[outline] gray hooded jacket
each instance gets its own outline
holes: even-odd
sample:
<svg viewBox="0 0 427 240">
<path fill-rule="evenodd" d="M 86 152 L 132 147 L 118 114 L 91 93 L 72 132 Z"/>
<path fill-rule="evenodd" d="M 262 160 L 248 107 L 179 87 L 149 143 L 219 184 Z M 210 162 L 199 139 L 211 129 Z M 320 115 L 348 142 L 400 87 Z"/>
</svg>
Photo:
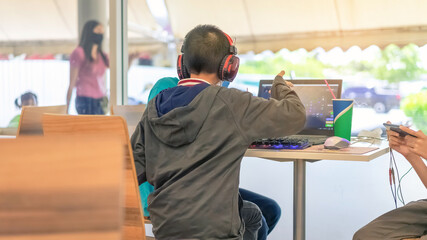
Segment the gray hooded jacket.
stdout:
<svg viewBox="0 0 427 240">
<path fill-rule="evenodd" d="M 280 137 L 298 133 L 304 126 L 306 117 L 305 108 L 295 92 L 289 88 L 281 77 L 276 77 L 272 87 L 272 100 L 267 100 L 253 96 L 249 93 L 217 86 L 209 86 L 203 90 L 186 106 L 176 108 L 159 117 L 156 106 L 155 98 L 149 102 L 141 120 L 131 139 L 137 174 L 140 184 L 147 181 L 154 186 L 155 190 L 148 198 L 148 208 L 153 226 L 153 231 L 157 239 L 242 239 L 245 224 L 241 222 L 239 211 L 239 199 L 238 192 L 240 164 L 247 148 L 255 140 L 261 138 Z"/>
</svg>

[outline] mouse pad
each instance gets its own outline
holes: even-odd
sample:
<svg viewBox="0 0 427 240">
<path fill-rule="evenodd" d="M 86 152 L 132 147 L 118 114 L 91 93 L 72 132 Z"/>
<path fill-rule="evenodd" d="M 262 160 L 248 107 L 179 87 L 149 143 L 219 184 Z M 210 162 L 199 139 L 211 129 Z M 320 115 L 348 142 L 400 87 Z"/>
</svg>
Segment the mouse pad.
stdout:
<svg viewBox="0 0 427 240">
<path fill-rule="evenodd" d="M 339 153 L 358 154 L 363 154 L 379 149 L 378 147 L 350 147 L 338 150 L 325 149 L 323 145 L 314 145 L 316 146 L 312 146 L 303 150 L 299 150 L 297 151 L 312 152 L 332 153 Z"/>
</svg>

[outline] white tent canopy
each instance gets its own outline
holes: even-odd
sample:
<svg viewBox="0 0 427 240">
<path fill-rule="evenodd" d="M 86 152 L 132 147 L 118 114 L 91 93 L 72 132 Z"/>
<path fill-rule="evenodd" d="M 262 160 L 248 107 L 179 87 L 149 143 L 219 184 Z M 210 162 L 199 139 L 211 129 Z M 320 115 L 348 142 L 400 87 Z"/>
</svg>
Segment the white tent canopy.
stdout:
<svg viewBox="0 0 427 240">
<path fill-rule="evenodd" d="M 302 1 L 280 0 L 165 0 L 174 36 L 179 43 L 188 31 L 198 24 L 215 24 L 236 39 L 236 44 L 241 53 L 249 51 L 260 52 L 266 50 L 278 51 L 283 48 L 292 49 L 304 48 L 308 50 L 321 47 L 327 50 L 337 46 L 346 49 L 355 45 L 365 48 L 371 45 L 386 46 L 390 44 L 405 45 L 411 42 L 421 46 L 427 43 L 427 0 L 306 0 Z M 77 28 L 78 0 L 0 0 L 0 54 L 42 53 L 70 53 L 77 44 Z M 145 50 L 156 51 L 167 46 L 161 38 L 162 29 L 156 22 L 149 9 L 146 0 L 128 0 L 129 40 L 129 50 Z"/>
<path fill-rule="evenodd" d="M 408 0 L 404 1 L 392 0 L 306 0 L 302 1 L 292 0 L 218 0 L 212 1 L 190 0 L 166 0 L 171 25 L 176 39 L 182 40 L 187 32 L 199 24 L 212 24 L 216 25 L 236 39 L 236 44 L 240 52 L 272 50 L 274 52 L 284 48 L 291 50 L 301 48 L 309 50 L 319 47 L 330 49 L 337 46 L 346 49 L 355 45 L 365 48 L 371 45 L 384 47 L 392 43 L 399 45 L 405 45 L 411 42 L 421 46 L 427 43 L 427 0 Z"/>
<path fill-rule="evenodd" d="M 77 21 L 78 11 L 78 0 L 0 0 L 0 53 L 6 54 L 11 53 L 17 54 L 24 53 L 69 53 L 76 47 L 78 40 L 78 25 Z M 128 22 L 130 49 L 135 49 L 135 45 L 138 45 L 140 49 L 156 49 L 162 45 L 161 41 L 155 38 L 156 34 L 162 31 L 161 27 L 157 24 L 151 13 L 145 0 L 128 0 Z"/>
</svg>

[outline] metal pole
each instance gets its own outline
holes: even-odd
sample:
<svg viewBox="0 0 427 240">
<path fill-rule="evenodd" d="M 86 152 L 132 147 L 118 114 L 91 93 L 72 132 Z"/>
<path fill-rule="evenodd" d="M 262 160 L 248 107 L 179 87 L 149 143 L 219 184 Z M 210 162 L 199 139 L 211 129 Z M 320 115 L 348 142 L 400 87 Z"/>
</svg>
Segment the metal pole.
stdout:
<svg viewBox="0 0 427 240">
<path fill-rule="evenodd" d="M 306 181 L 306 164 L 305 160 L 301 159 L 295 159 L 294 162 L 294 194 L 293 198 L 294 203 L 293 218 L 293 228 L 294 240 L 305 240 L 305 203 Z"/>
<path fill-rule="evenodd" d="M 107 29 L 107 3 L 108 5 L 107 0 L 78 0 L 78 34 L 79 38 L 77 42 L 79 42 L 81 32 L 85 23 L 90 20 L 96 20 L 102 23 L 105 29 Z M 103 45 L 103 47 L 107 47 L 105 46 Z M 103 50 L 107 50 L 109 49 L 105 49 Z"/>
<path fill-rule="evenodd" d="M 122 105 L 127 103 L 127 89 L 128 91 L 127 82 L 128 58 L 128 48 L 127 25 L 127 0 L 110 0 L 110 46 L 110 99 L 111 105 Z"/>
</svg>

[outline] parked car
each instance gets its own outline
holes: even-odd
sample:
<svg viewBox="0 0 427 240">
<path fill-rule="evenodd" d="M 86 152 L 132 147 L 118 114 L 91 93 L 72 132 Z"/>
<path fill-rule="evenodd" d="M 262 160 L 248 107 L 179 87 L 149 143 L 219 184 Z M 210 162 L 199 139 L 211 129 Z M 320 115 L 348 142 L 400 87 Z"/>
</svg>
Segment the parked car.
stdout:
<svg viewBox="0 0 427 240">
<path fill-rule="evenodd" d="M 378 113 L 388 113 L 391 109 L 400 107 L 400 103 L 401 97 L 398 92 L 399 91 L 391 90 L 379 89 L 363 87 L 348 87 L 342 95 L 342 98 L 353 99 L 355 100 L 355 106 L 362 107 L 369 107 L 374 109 Z"/>
</svg>

